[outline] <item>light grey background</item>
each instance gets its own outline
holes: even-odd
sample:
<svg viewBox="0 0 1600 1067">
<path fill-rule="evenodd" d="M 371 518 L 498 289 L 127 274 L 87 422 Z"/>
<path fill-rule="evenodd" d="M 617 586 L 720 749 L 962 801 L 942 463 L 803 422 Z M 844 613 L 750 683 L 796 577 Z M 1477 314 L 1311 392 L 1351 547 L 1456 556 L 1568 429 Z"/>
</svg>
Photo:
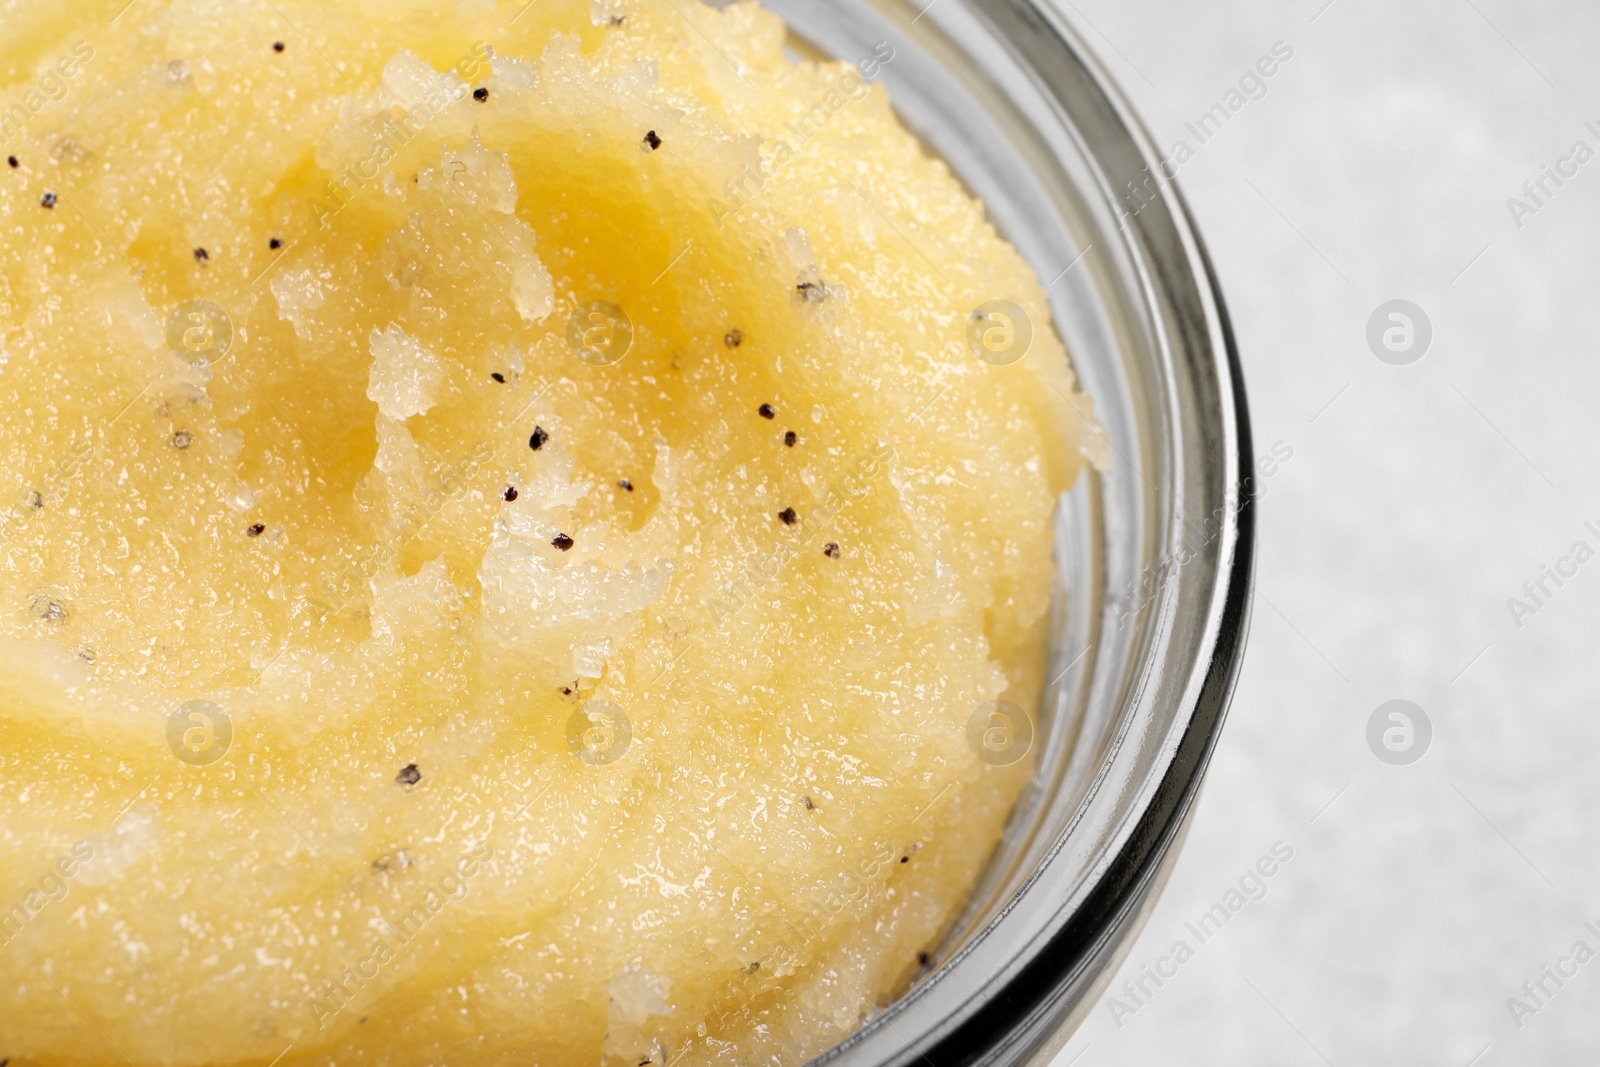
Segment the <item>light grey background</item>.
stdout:
<svg viewBox="0 0 1600 1067">
<path fill-rule="evenodd" d="M 1600 552 L 1600 472 L 1597 467 L 1600 157 L 1587 163 L 1519 227 L 1506 202 L 1581 141 L 1600 154 L 1600 78 L 1600 6 L 1496 0 L 1207 0 L 1055 0 L 1124 88 L 1163 148 L 1183 139 L 1196 152 L 1177 177 L 1215 261 L 1239 338 L 1258 456 L 1279 442 L 1294 455 L 1264 482 L 1253 627 L 1242 679 L 1177 870 L 1113 986 L 1055 1065 L 1562 1065 L 1600 1060 L 1600 957 L 1587 962 L 1540 1006 L 1521 990 L 1581 941 L 1599 953 L 1600 855 L 1600 724 L 1595 716 L 1600 558 L 1589 561 L 1518 625 L 1506 602 L 1581 539 Z M 1427 754 L 1409 767 L 1382 763 L 1366 745 L 1367 719 L 1380 704 L 1401 697 L 1423 707 L 1435 731 Z M 1434 327 L 1431 350 L 1409 367 L 1381 363 L 1365 342 L 1370 313 L 1396 297 L 1421 305 Z M 1280 40 L 1295 54 L 1207 145 L 1185 129 Z M 1280 840 L 1294 857 L 1203 946 L 1187 928 Z M 1109 997 L 1160 959 L 1181 938 L 1195 953 L 1132 1014 L 1114 1019 Z M 1508 997 L 1538 1009 L 1514 1021 Z"/>
</svg>

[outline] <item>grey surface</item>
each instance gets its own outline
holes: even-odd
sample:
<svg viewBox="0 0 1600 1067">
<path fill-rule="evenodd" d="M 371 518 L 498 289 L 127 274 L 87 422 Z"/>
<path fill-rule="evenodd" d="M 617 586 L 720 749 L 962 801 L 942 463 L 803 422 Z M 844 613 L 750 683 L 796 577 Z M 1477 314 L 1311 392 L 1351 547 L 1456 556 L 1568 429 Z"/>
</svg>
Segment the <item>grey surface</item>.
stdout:
<svg viewBox="0 0 1600 1067">
<path fill-rule="evenodd" d="M 1055 1062 L 1060 1065 L 1575 1064 L 1600 1060 L 1600 954 L 1539 1005 L 1521 989 L 1580 942 L 1599 954 L 1600 866 L 1600 724 L 1596 712 L 1600 556 L 1587 562 L 1519 626 L 1506 602 L 1581 539 L 1600 554 L 1600 472 L 1595 471 L 1600 179 L 1600 127 L 1600 10 L 1594 5 L 1471 0 L 1174 3 L 1170 0 L 1057 0 L 1125 89 L 1163 147 L 1184 139 L 1196 153 L 1177 176 L 1214 258 L 1238 334 L 1259 454 L 1293 452 L 1265 482 L 1253 629 L 1243 677 L 1185 849 L 1163 897 L 1109 992 Z M 1410 366 L 1381 362 L 1366 344 L 1368 316 L 1393 298 L 1414 301 L 1432 320 L 1432 347 Z M 1426 755 L 1407 766 L 1383 762 L 1367 745 L 1368 718 L 1395 698 L 1421 706 L 1434 732 Z M 1280 40 L 1295 56 L 1203 147 L 1186 127 Z M 1204 945 L 1187 928 L 1280 840 L 1294 856 Z M 1518 228 L 1506 201 L 1581 139 L 1598 154 Z M 1109 997 L 1164 955 L 1181 939 L 1195 952 L 1134 1014 L 1114 1020 Z M 1514 1021 L 1508 997 L 1537 1010 Z"/>
</svg>

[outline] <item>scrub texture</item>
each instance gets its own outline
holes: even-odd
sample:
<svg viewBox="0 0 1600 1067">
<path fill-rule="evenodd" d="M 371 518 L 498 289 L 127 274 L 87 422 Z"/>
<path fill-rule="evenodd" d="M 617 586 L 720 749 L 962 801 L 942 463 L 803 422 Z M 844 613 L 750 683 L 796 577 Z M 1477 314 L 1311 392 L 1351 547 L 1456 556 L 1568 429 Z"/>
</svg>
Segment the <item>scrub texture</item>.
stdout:
<svg viewBox="0 0 1600 1067">
<path fill-rule="evenodd" d="M 0 749 L 0 1059 L 15 1067 L 87 1065 L 735 1065 L 803 1063 L 857 1029 L 923 973 L 993 851 L 1032 763 L 1007 749 L 1006 705 L 1037 706 L 1052 597 L 1055 502 L 1103 448 L 1033 273 L 950 171 L 900 125 L 878 80 L 896 59 L 888 43 L 841 63 L 796 62 L 779 19 L 747 2 L 717 9 L 690 0 L 0 2 Z"/>
</svg>

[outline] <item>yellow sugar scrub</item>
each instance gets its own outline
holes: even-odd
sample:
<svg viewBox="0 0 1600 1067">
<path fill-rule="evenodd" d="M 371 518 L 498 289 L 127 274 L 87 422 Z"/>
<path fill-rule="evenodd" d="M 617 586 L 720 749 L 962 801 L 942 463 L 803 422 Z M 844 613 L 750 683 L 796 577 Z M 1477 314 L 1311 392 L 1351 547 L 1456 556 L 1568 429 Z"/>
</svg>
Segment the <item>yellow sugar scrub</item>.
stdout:
<svg viewBox="0 0 1600 1067">
<path fill-rule="evenodd" d="M 688 0 L 326 0 L 21 2 L 0 22 L 0 875 L 0 1062 L 34 1065 L 797 1064 L 831 1047 L 910 986 L 967 899 L 1030 772 L 1019 709 L 1036 707 L 1043 684 L 1055 503 L 1102 447 L 1033 273 L 950 172 L 899 125 L 875 76 L 895 58 L 887 44 L 851 64 L 792 62 L 780 20 L 750 3 L 717 9 Z"/>
</svg>

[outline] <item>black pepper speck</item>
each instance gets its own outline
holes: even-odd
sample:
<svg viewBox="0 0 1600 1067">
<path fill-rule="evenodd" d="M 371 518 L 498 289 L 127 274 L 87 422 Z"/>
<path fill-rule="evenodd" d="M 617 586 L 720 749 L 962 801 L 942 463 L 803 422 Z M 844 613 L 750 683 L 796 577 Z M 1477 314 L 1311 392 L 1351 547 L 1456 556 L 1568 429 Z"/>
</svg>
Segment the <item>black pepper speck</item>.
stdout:
<svg viewBox="0 0 1600 1067">
<path fill-rule="evenodd" d="M 726 333 L 724 339 L 725 345 L 730 349 L 740 347 L 744 338 L 741 330 L 735 328 Z"/>
<path fill-rule="evenodd" d="M 481 103 L 487 101 L 490 95 L 489 90 L 485 87 L 481 87 L 473 91 L 473 96 L 476 101 Z"/>
<path fill-rule="evenodd" d="M 269 249 L 276 250 L 283 248 L 283 241 L 278 238 L 272 238 L 269 242 Z"/>
<path fill-rule="evenodd" d="M 575 543 L 573 539 L 564 533 L 560 533 L 552 540 L 551 544 L 558 549 L 564 552 L 570 550 Z"/>
<path fill-rule="evenodd" d="M 278 41 L 273 43 L 272 47 L 275 52 L 281 53 L 285 51 L 286 44 L 282 41 Z"/>
<path fill-rule="evenodd" d="M 506 380 L 504 375 L 499 372 L 491 372 L 491 378 L 498 383 L 504 384 Z"/>
<path fill-rule="evenodd" d="M 200 262 L 205 262 L 210 258 L 207 250 L 202 247 L 194 249 L 193 255 L 195 259 Z"/>
<path fill-rule="evenodd" d="M 512 486 L 508 486 L 503 490 L 502 497 L 506 502 L 513 502 L 518 499 L 518 490 Z"/>
<path fill-rule="evenodd" d="M 662 143 L 661 139 L 654 130 L 648 131 L 643 140 L 648 146 L 651 151 L 658 150 Z"/>
<path fill-rule="evenodd" d="M 758 409 L 758 415 L 769 420 L 775 418 L 776 410 L 770 403 L 762 403 Z"/>
<path fill-rule="evenodd" d="M 422 778 L 421 772 L 415 763 L 410 763 L 403 767 L 397 775 L 395 781 L 408 786 L 417 784 Z"/>
<path fill-rule="evenodd" d="M 53 192 L 46 192 L 41 199 L 41 207 L 48 209 L 53 209 L 57 203 L 57 194 Z"/>
<path fill-rule="evenodd" d="M 839 544 L 831 542 L 824 546 L 823 552 L 827 557 L 837 560 L 841 554 Z"/>
<path fill-rule="evenodd" d="M 634 487 L 632 484 L 630 479 L 625 478 L 619 480 L 617 483 L 618 486 L 626 491 L 630 492 L 634 491 Z"/>
<path fill-rule="evenodd" d="M 791 430 L 786 432 L 783 439 L 786 446 L 793 447 L 798 443 L 798 436 L 796 432 Z"/>
<path fill-rule="evenodd" d="M 7 163 L 11 168 L 15 169 L 20 167 L 20 163 L 19 158 L 13 155 L 7 157 Z"/>
<path fill-rule="evenodd" d="M 798 519 L 798 515 L 792 507 L 786 507 L 783 511 L 779 512 L 777 516 L 785 525 L 794 525 Z"/>
<path fill-rule="evenodd" d="M 549 439 L 549 434 L 537 425 L 529 439 L 529 448 L 537 452 Z"/>
<path fill-rule="evenodd" d="M 264 524 L 256 523 L 248 527 L 246 531 L 247 536 L 254 538 L 264 532 L 265 528 Z"/>
</svg>

